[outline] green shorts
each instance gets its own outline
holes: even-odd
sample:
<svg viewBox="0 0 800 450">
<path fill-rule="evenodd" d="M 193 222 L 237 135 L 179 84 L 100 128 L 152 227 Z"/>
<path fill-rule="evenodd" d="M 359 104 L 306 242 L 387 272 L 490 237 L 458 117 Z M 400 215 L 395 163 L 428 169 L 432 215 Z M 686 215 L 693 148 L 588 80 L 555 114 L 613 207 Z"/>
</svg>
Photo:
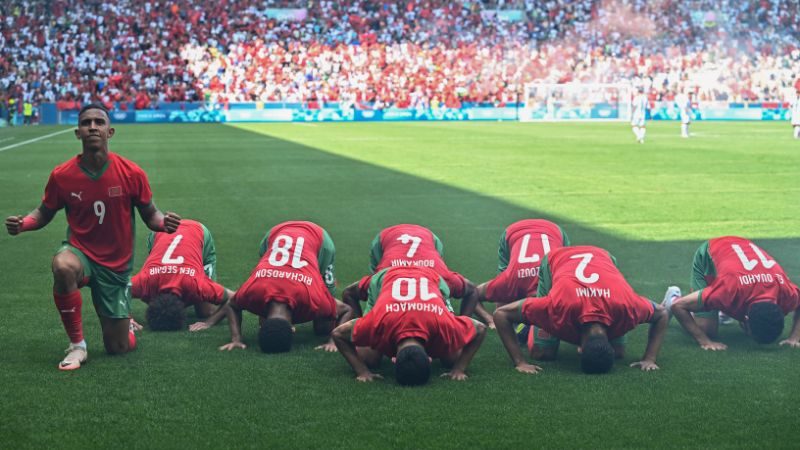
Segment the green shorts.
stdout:
<svg viewBox="0 0 800 450">
<path fill-rule="evenodd" d="M 82 264 L 84 277 L 89 280 L 85 285 L 91 289 L 92 300 L 98 315 L 109 318 L 126 318 L 130 316 L 131 303 L 130 280 L 131 270 L 120 272 L 113 271 L 90 260 L 82 251 L 67 243 L 63 243 L 56 253 L 58 254 L 64 251 L 70 251 L 78 257 Z M 79 286 L 84 287 L 83 280 L 79 280 Z"/>
</svg>

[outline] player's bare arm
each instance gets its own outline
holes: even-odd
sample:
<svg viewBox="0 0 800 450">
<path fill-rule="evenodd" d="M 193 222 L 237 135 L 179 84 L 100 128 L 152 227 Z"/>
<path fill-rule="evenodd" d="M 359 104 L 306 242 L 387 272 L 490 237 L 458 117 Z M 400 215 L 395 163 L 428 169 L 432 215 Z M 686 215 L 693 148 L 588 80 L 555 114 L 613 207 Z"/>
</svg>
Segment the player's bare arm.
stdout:
<svg viewBox="0 0 800 450">
<path fill-rule="evenodd" d="M 794 313 L 792 329 L 788 338 L 780 342 L 780 346 L 787 345 L 793 348 L 800 348 L 800 309 L 796 309 Z"/>
<path fill-rule="evenodd" d="M 235 291 L 225 288 L 223 294 L 222 302 L 214 313 L 213 313 L 204 321 L 196 322 L 189 327 L 189 330 L 195 332 L 204 330 L 212 327 L 221 321 L 224 316 L 230 321 L 234 317 L 232 309 L 226 307 L 230 299 L 235 295 Z"/>
<path fill-rule="evenodd" d="M 363 311 L 360 304 L 360 300 L 365 300 L 361 297 L 358 280 L 345 288 L 342 292 L 342 302 L 351 308 L 353 317 L 357 318 L 363 316 Z"/>
<path fill-rule="evenodd" d="M 467 379 L 466 370 L 477 351 L 481 345 L 486 335 L 486 331 L 487 327 L 481 323 L 473 321 L 476 328 L 476 334 L 470 342 L 463 348 L 459 357 L 449 372 L 442 374 L 442 377 L 447 377 L 453 380 L 462 381 Z"/>
<path fill-rule="evenodd" d="M 172 212 L 162 213 L 152 202 L 150 204 L 138 208 L 141 218 L 151 231 L 161 232 L 174 233 L 180 224 L 181 218 L 178 214 Z"/>
<path fill-rule="evenodd" d="M 37 230 L 43 228 L 52 220 L 55 215 L 56 211 L 52 211 L 42 204 L 25 216 L 9 216 L 5 221 L 7 231 L 10 235 L 14 236 L 23 232 Z"/>
<path fill-rule="evenodd" d="M 495 310 L 493 317 L 497 332 L 513 363 L 518 372 L 534 374 L 540 371 L 541 367 L 527 363 L 519 346 L 513 327 L 514 323 L 522 323 L 524 320 L 520 311 L 521 306 L 525 300 L 520 300 L 503 306 Z"/>
<path fill-rule="evenodd" d="M 362 382 L 369 382 L 375 379 L 383 378 L 381 375 L 372 373 L 367 366 L 359 357 L 355 347 L 351 339 L 352 332 L 357 320 L 350 320 L 334 329 L 332 333 L 332 337 L 339 351 L 346 360 L 351 366 L 356 374 L 356 380 Z"/>
<path fill-rule="evenodd" d="M 350 321 L 353 317 L 352 308 L 341 301 L 336 300 L 337 311 L 336 311 L 337 315 L 336 326 L 339 326 Z M 316 350 L 321 350 L 332 353 L 338 351 L 332 335 L 325 344 L 315 347 Z"/>
<path fill-rule="evenodd" d="M 236 348 L 245 349 L 246 345 L 241 342 L 241 336 L 242 310 L 228 301 L 225 306 L 226 310 L 226 314 L 229 318 L 229 327 L 231 335 L 231 342 L 218 348 L 221 351 L 229 351 Z"/>
<path fill-rule="evenodd" d="M 663 306 L 657 305 L 652 319 L 651 319 L 646 349 L 644 355 L 640 361 L 632 363 L 630 367 L 639 367 L 644 371 L 658 370 L 659 368 L 656 363 L 656 359 L 663 341 L 664 336 L 668 327 L 669 316 Z"/>
<path fill-rule="evenodd" d="M 704 350 L 719 351 L 724 350 L 728 347 L 723 343 L 712 341 L 701 328 L 694 319 L 692 312 L 697 312 L 702 311 L 702 305 L 700 301 L 700 290 L 689 294 L 674 301 L 671 308 L 671 311 L 683 328 L 687 331 Z"/>
</svg>

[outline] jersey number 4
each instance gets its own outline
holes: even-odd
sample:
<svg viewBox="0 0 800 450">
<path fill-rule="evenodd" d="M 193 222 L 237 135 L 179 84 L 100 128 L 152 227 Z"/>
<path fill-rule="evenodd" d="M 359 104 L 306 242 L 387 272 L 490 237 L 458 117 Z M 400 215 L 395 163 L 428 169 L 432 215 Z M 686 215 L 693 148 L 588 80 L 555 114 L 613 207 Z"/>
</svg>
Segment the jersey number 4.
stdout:
<svg viewBox="0 0 800 450">
<path fill-rule="evenodd" d="M 409 245 L 410 243 L 410 248 L 408 249 L 406 257 L 411 258 L 414 256 L 422 240 L 420 237 L 407 234 L 404 234 L 397 238 L 402 244 Z"/>
</svg>

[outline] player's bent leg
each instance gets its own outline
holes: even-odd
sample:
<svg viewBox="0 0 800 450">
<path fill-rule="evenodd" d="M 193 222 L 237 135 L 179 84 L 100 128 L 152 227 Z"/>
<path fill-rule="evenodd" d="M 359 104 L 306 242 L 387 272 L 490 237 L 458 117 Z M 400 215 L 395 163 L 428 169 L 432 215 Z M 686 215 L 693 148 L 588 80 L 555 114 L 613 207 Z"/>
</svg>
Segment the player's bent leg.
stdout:
<svg viewBox="0 0 800 450">
<path fill-rule="evenodd" d="M 371 370 L 375 370 L 379 368 L 382 360 L 383 354 L 370 347 L 356 347 L 356 351 L 359 357 L 365 364 Z"/>
<path fill-rule="evenodd" d="M 531 326 L 529 337 L 527 344 L 530 355 L 533 359 L 541 361 L 550 361 L 556 359 L 560 344 L 560 340 L 556 338 L 540 328 L 535 326 Z"/>
<path fill-rule="evenodd" d="M 128 318 L 112 318 L 100 316 L 100 320 L 105 348 L 107 353 L 113 355 L 126 353 L 132 350 L 131 346 L 130 327 L 130 322 Z"/>
<path fill-rule="evenodd" d="M 718 337 L 719 319 L 719 311 L 712 311 L 706 312 L 693 313 L 695 321 L 702 331 L 711 339 L 715 339 Z"/>
<path fill-rule="evenodd" d="M 85 265 L 79 256 L 71 251 L 67 247 L 63 247 L 53 258 L 52 269 L 54 279 L 53 298 L 65 330 L 69 338 L 70 344 L 65 352 L 66 356 L 58 366 L 60 370 L 76 370 L 88 359 L 88 354 L 82 331 L 82 298 L 79 288 L 83 282 Z"/>
<path fill-rule="evenodd" d="M 52 266 L 52 270 L 54 278 L 54 292 L 61 294 L 65 294 L 77 290 L 84 277 L 84 270 L 82 262 L 76 254 L 65 249 L 60 251 L 53 257 Z"/>
<path fill-rule="evenodd" d="M 335 319 L 331 318 L 318 318 L 313 320 L 313 328 L 315 336 L 329 336 L 335 325 Z"/>
<path fill-rule="evenodd" d="M 207 302 L 202 302 L 194 305 L 195 314 L 198 318 L 205 319 L 209 317 L 216 311 L 217 307 L 211 303 Z"/>
</svg>

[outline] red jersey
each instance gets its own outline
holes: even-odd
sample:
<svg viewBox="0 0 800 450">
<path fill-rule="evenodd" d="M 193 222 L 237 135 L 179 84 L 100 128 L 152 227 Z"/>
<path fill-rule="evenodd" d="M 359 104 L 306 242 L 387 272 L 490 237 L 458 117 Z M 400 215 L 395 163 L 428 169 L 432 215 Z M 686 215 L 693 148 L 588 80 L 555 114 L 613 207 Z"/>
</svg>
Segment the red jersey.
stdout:
<svg viewBox="0 0 800 450">
<path fill-rule="evenodd" d="M 336 302 L 328 287 L 333 285 L 333 248 L 331 239 L 321 227 L 311 222 L 294 221 L 280 224 L 271 229 L 262 244 L 262 257 L 248 279 L 236 293 L 233 303 L 240 307 L 260 316 L 266 316 L 268 302 L 274 301 L 285 303 L 292 311 L 292 323 L 303 323 L 319 318 L 336 318 Z M 321 264 L 328 269 L 321 270 L 320 260 L 329 261 Z M 329 281 L 323 278 L 330 277 Z"/>
<path fill-rule="evenodd" d="M 529 298 L 523 303 L 522 313 L 526 321 L 539 327 L 558 338 L 576 345 L 580 345 L 582 325 L 595 321 L 606 326 L 608 338 L 613 339 L 620 337 L 640 324 L 651 320 L 655 310 L 655 305 L 647 299 L 636 294 L 619 271 L 608 252 L 600 248 L 589 246 L 555 248 L 548 256 L 547 267 L 553 284 L 546 296 L 538 298 Z"/>
<path fill-rule="evenodd" d="M 107 165 L 96 175 L 91 175 L 79 166 L 80 155 L 58 166 L 51 172 L 42 201 L 45 207 L 53 211 L 66 208 L 69 243 L 80 250 L 93 261 L 116 272 L 130 270 L 132 266 L 133 252 L 134 222 L 133 207 L 144 207 L 152 202 L 152 193 L 145 172 L 134 163 L 114 153 L 109 152 Z"/>
<path fill-rule="evenodd" d="M 403 268 L 397 267 L 383 270 L 375 275 L 370 283 L 371 294 L 378 296 L 374 307 L 363 317 L 357 320 L 352 333 L 352 340 L 355 345 L 371 347 L 390 357 L 396 354 L 397 343 L 406 338 L 417 338 L 424 342 L 424 346 L 429 356 L 438 358 L 453 354 L 465 346 L 474 336 L 476 332 L 474 324 L 470 318 L 462 316 L 456 316 L 448 310 L 443 293 L 439 289 L 440 275 L 430 268 Z"/>
<path fill-rule="evenodd" d="M 170 234 L 162 232 L 154 233 L 152 248 L 148 257 L 139 273 L 132 278 L 132 297 L 140 298 L 147 302 L 162 293 L 171 293 L 181 298 L 185 304 L 196 304 L 202 302 L 220 304 L 224 296 L 224 287 L 213 281 L 205 271 L 206 265 L 213 267 L 214 263 L 206 250 L 209 246 L 210 235 L 202 224 L 192 220 L 184 219 L 174 234 Z"/>
<path fill-rule="evenodd" d="M 800 308 L 800 291 L 791 281 L 779 264 L 766 252 L 747 239 L 732 236 L 728 236 L 709 240 L 708 250 L 716 271 L 716 275 L 708 286 L 701 291 L 701 299 L 706 310 L 719 310 L 737 320 L 742 321 L 753 303 L 767 301 L 778 304 L 785 314 Z"/>
<path fill-rule="evenodd" d="M 540 219 L 528 219 L 513 223 L 506 230 L 501 240 L 499 252 L 500 263 L 499 268 L 501 273 L 486 285 L 486 300 L 497 302 L 508 302 L 531 296 L 536 296 L 539 279 L 539 272 L 542 260 L 551 250 L 569 245 L 568 239 L 559 226 L 549 221 Z"/>
<path fill-rule="evenodd" d="M 449 269 L 442 258 L 443 246 L 437 236 L 430 230 L 419 225 L 409 224 L 400 224 L 382 230 L 372 243 L 371 254 L 371 272 L 375 273 L 385 268 L 394 267 L 425 267 L 434 269 L 447 283 L 453 297 L 459 298 L 463 297 L 466 287 L 467 280 L 460 274 Z"/>
</svg>

